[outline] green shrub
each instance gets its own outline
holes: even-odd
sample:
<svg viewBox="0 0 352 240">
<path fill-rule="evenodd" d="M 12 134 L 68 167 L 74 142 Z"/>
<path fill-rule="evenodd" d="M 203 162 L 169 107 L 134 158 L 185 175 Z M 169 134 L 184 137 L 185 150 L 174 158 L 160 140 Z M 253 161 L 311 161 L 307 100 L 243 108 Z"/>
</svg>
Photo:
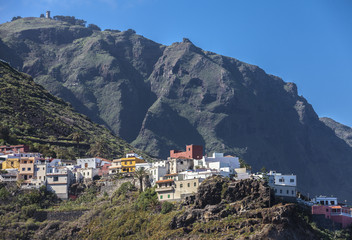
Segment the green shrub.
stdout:
<svg viewBox="0 0 352 240">
<path fill-rule="evenodd" d="M 21 209 L 22 215 L 23 213 L 25 217 L 33 217 L 37 210 L 38 206 L 34 204 L 31 205 L 25 206 L 20 207 L 22 208 Z"/>
<path fill-rule="evenodd" d="M 128 192 L 136 190 L 135 186 L 130 182 L 126 182 L 122 184 L 114 194 L 118 196 L 127 194 Z"/>
<path fill-rule="evenodd" d="M 154 188 L 149 188 L 144 191 L 145 192 L 140 193 L 136 203 L 137 208 L 138 208 L 145 211 L 149 209 L 152 209 L 159 205 L 159 203 L 157 195 Z"/>
<path fill-rule="evenodd" d="M 174 205 L 171 203 L 166 201 L 162 203 L 161 212 L 163 214 L 169 213 L 169 212 L 173 210 Z"/>
</svg>

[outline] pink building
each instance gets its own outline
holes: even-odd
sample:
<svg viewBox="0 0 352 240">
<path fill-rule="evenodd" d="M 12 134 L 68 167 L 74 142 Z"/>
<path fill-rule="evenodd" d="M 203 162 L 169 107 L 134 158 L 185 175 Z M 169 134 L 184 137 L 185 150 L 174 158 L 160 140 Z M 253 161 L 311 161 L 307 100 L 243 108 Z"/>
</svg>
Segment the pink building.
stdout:
<svg viewBox="0 0 352 240">
<path fill-rule="evenodd" d="M 109 166 L 113 165 L 110 163 L 106 163 L 104 164 L 99 168 L 98 175 L 101 176 L 105 176 L 109 175 Z"/>
<path fill-rule="evenodd" d="M 326 219 L 330 219 L 334 222 L 341 223 L 343 228 L 345 228 L 351 225 L 352 223 L 352 208 L 338 205 L 313 205 L 312 208 L 312 214 L 322 215 L 326 215 L 325 216 Z"/>
</svg>

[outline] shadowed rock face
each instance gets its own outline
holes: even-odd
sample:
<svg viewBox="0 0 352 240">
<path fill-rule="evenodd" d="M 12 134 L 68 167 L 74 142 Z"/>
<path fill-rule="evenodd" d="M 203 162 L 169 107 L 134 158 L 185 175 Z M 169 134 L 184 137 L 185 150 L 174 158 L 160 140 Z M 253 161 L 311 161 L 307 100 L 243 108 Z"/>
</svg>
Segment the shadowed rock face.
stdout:
<svg viewBox="0 0 352 240">
<path fill-rule="evenodd" d="M 299 190 L 311 195 L 318 194 L 336 195 L 342 198 L 352 199 L 352 191 L 348 184 L 352 179 L 351 171 L 352 149 L 346 142 L 336 136 L 335 132 L 320 121 L 310 104 L 302 97 L 297 94 L 297 86 L 293 83 L 287 83 L 275 76 L 267 74 L 259 67 L 247 64 L 235 59 L 202 50 L 187 39 L 169 46 L 164 46 L 135 34 L 132 30 L 121 32 L 87 30 L 83 27 L 47 19 L 25 18 L 0 25 L 0 57 L 10 62 L 21 70 L 34 76 L 35 81 L 43 86 L 52 93 L 68 101 L 79 111 L 85 114 L 97 123 L 104 124 L 111 130 L 137 147 L 155 156 L 167 157 L 169 150 L 174 148 L 183 149 L 185 144 L 204 144 L 207 153 L 216 151 L 242 156 L 255 170 L 264 167 L 286 173 L 295 173 L 298 177 Z"/>
</svg>

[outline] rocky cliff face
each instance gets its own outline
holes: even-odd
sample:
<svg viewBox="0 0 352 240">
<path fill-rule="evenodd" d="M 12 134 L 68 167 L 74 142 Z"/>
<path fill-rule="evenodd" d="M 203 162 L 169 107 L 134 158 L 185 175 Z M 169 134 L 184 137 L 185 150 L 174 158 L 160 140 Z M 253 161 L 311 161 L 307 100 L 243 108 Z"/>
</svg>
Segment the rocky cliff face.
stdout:
<svg viewBox="0 0 352 240">
<path fill-rule="evenodd" d="M 298 206 L 294 204 L 274 204 L 274 196 L 272 192 L 265 182 L 256 180 L 247 180 L 235 182 L 231 182 L 218 176 L 207 180 L 201 184 L 194 200 L 189 200 L 185 202 L 186 208 L 183 214 L 174 217 L 169 225 L 173 229 L 178 229 L 182 228 L 184 232 L 188 232 L 192 236 L 197 236 L 197 231 L 205 236 L 211 233 L 222 239 L 319 239 L 317 233 L 305 222 L 298 215 Z"/>
<path fill-rule="evenodd" d="M 267 74 L 259 67 L 247 64 L 238 60 L 202 50 L 187 39 L 169 46 L 164 46 L 138 35 L 132 30 L 122 32 L 116 31 L 93 31 L 86 28 L 48 19 L 26 18 L 0 25 L 0 57 L 34 77 L 35 81 L 43 86 L 52 93 L 71 103 L 80 112 L 85 114 L 98 123 L 104 124 L 115 133 L 130 142 L 135 146 L 156 156 L 167 157 L 169 149 L 178 148 L 183 149 L 185 144 L 191 143 L 204 145 L 207 153 L 216 151 L 239 155 L 256 169 L 264 167 L 287 173 L 295 173 L 298 177 L 299 190 L 311 194 L 333 194 L 343 198 L 352 198 L 352 192 L 347 184 L 352 180 L 351 170 L 352 150 L 348 144 L 336 136 L 335 132 L 321 122 L 310 104 L 298 94 L 295 83 L 286 83 L 278 77 Z"/>
</svg>

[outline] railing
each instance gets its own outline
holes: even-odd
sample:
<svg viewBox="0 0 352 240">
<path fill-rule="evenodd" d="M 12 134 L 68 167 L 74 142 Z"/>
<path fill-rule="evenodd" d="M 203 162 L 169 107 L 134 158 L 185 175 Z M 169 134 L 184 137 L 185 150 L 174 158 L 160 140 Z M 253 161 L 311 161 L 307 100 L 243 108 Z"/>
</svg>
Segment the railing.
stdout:
<svg viewBox="0 0 352 240">
<path fill-rule="evenodd" d="M 352 214 L 341 212 L 331 212 L 331 216 L 339 216 L 339 215 L 343 216 L 350 217 L 352 218 Z"/>
</svg>

